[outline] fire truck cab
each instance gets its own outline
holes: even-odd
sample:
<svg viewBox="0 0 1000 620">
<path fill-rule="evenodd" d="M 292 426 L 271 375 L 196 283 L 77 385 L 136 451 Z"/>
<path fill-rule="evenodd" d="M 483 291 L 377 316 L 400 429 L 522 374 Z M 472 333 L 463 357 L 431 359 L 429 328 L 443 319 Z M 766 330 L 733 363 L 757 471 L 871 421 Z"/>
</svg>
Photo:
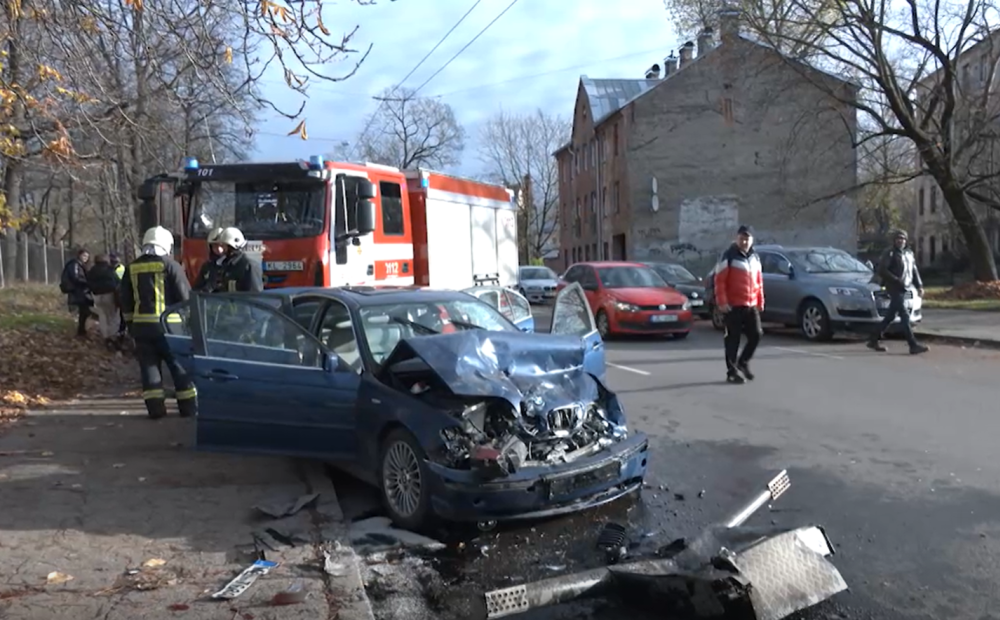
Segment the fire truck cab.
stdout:
<svg viewBox="0 0 1000 620">
<path fill-rule="evenodd" d="M 139 223 L 142 230 L 160 224 L 176 233 L 175 253 L 191 279 L 195 278 L 203 262 L 208 259 L 207 235 L 217 227 L 237 226 L 247 239 L 246 254 L 262 263 L 266 287 L 373 285 L 422 285 L 461 288 L 480 283 L 512 285 L 516 282 L 517 254 L 515 207 L 506 188 L 422 170 L 403 170 L 378 164 L 329 162 L 315 155 L 308 162 L 201 165 L 196 158 L 186 158 L 180 171 L 149 178 L 140 189 Z"/>
</svg>

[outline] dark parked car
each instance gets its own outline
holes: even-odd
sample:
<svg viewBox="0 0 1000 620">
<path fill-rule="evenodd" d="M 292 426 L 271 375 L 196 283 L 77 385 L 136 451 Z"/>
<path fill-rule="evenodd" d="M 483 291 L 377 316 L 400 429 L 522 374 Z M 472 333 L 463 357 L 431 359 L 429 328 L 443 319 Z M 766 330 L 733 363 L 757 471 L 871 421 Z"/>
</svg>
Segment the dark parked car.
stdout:
<svg viewBox="0 0 1000 620">
<path fill-rule="evenodd" d="M 163 313 L 171 346 L 193 374 L 198 389 L 197 446 L 206 449 L 326 459 L 379 488 L 387 512 L 398 526 L 418 529 L 431 518 L 475 522 L 533 518 L 573 512 L 605 503 L 640 489 L 646 468 L 647 438 L 628 430 L 618 398 L 603 383 L 604 349 L 579 284 L 560 292 L 553 311 L 553 334 L 524 333 L 492 307 L 464 293 L 400 288 L 274 289 L 258 295 L 236 294 L 200 295 Z M 168 314 L 180 315 L 182 323 L 167 323 Z"/>
<path fill-rule="evenodd" d="M 695 276 L 683 266 L 675 263 L 647 262 L 646 264 L 659 274 L 667 283 L 671 287 L 687 296 L 693 313 L 703 319 L 711 319 L 711 313 L 706 302 L 706 296 L 705 285 L 702 279 Z"/>
</svg>

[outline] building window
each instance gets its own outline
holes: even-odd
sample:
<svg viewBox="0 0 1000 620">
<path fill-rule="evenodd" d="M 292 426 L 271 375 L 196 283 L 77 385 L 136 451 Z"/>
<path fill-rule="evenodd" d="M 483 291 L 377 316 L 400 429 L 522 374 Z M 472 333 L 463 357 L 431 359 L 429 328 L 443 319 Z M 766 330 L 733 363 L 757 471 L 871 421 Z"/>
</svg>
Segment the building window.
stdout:
<svg viewBox="0 0 1000 620">
<path fill-rule="evenodd" d="M 918 193 L 918 212 L 920 216 L 924 216 L 925 210 L 925 190 L 922 186 Z"/>
<path fill-rule="evenodd" d="M 603 249 L 602 260 L 607 260 L 609 257 L 609 246 L 608 242 L 604 242 L 603 245 Z"/>
<path fill-rule="evenodd" d="M 733 99 L 730 97 L 724 97 L 722 100 L 722 114 L 726 125 L 731 127 L 734 123 L 734 116 Z"/>
<path fill-rule="evenodd" d="M 936 259 L 936 238 L 933 234 L 929 238 L 929 262 L 934 263 Z"/>
<path fill-rule="evenodd" d="M 563 251 L 562 249 L 563 264 L 563 268 L 564 270 L 568 268 L 569 266 L 569 259 L 570 261 L 569 251 L 564 249 Z"/>
<path fill-rule="evenodd" d="M 613 203 L 613 211 L 616 215 L 621 212 L 621 202 L 620 185 L 618 181 L 615 181 L 612 199 Z"/>
<path fill-rule="evenodd" d="M 576 200 L 576 217 L 580 217 L 581 213 L 581 201 L 579 197 Z"/>
<path fill-rule="evenodd" d="M 613 152 L 614 156 L 618 156 L 619 152 L 619 123 L 615 122 L 613 128 Z"/>
<path fill-rule="evenodd" d="M 590 248 L 589 246 L 585 246 L 584 251 L 585 249 L 585 260 L 588 261 L 590 260 Z"/>
<path fill-rule="evenodd" d="M 596 191 L 591 192 L 590 201 L 590 210 L 591 214 L 596 214 L 596 195 L 597 197 Z"/>
<path fill-rule="evenodd" d="M 947 235 L 942 237 L 941 245 L 942 247 L 941 249 L 943 254 L 947 254 L 949 251 L 949 239 Z"/>
<path fill-rule="evenodd" d="M 597 253 L 597 244 L 592 242 L 591 247 L 591 253 L 595 260 L 600 260 L 600 258 Z"/>
<path fill-rule="evenodd" d="M 401 188 L 399 184 L 384 181 L 379 183 L 382 218 L 382 234 L 389 236 L 402 236 L 405 232 L 405 224 Z"/>
<path fill-rule="evenodd" d="M 930 194 L 930 213 L 933 214 L 936 212 L 937 208 L 937 194 L 938 196 L 937 185 L 931 187 Z M 933 249 L 931 253 L 933 257 Z M 933 261 L 933 258 L 930 259 Z"/>
<path fill-rule="evenodd" d="M 924 265 L 924 237 L 918 238 L 917 260 L 919 264 Z"/>
</svg>

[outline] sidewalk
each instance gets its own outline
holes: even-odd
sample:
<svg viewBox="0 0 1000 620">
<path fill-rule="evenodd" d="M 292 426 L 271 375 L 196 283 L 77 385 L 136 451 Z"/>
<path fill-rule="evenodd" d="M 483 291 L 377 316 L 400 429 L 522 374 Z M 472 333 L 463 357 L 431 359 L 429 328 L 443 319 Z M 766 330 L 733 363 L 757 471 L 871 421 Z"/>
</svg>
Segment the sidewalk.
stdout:
<svg viewBox="0 0 1000 620">
<path fill-rule="evenodd" d="M 923 320 L 915 329 L 917 335 L 952 341 L 964 344 L 970 344 L 977 341 L 983 344 L 1000 346 L 1000 313 L 983 311 L 929 309 L 923 309 Z"/>
<path fill-rule="evenodd" d="M 280 459 L 198 453 L 193 450 L 194 422 L 173 417 L 154 423 L 147 419 L 141 401 L 99 399 L 33 413 L 0 434 L 0 610 L 1 620 L 125 620 L 181 617 L 187 620 L 316 619 L 364 620 L 373 618 L 361 583 L 356 557 L 350 550 L 335 551 L 330 574 L 324 571 L 324 545 L 342 537 L 344 524 L 332 485 L 317 464 Z M 296 541 L 293 546 L 269 540 L 276 550 L 264 549 L 267 559 L 282 564 L 231 602 L 208 598 L 254 560 L 252 532 L 268 528 Z M 268 518 L 252 508 L 259 503 L 292 500 L 309 493 L 320 493 L 315 504 L 283 519 Z M 305 602 L 279 607 L 270 605 L 274 594 L 300 585 L 307 594 Z M 149 559 L 162 567 L 142 569 Z"/>
</svg>

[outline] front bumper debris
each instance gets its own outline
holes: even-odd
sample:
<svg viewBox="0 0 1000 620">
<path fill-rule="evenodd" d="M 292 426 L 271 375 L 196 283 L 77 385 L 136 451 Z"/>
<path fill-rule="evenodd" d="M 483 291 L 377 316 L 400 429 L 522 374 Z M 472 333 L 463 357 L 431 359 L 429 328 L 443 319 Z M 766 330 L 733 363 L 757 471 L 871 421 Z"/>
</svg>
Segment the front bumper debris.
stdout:
<svg viewBox="0 0 1000 620">
<path fill-rule="evenodd" d="M 783 470 L 759 493 L 724 522 L 710 527 L 693 540 L 678 540 L 659 551 L 659 558 L 614 565 L 496 590 L 485 594 L 484 616 L 490 619 L 507 617 L 580 598 L 616 593 L 624 601 L 654 610 L 665 617 L 694 618 L 746 617 L 756 620 L 778 620 L 819 603 L 847 589 L 847 584 L 827 557 L 835 553 L 824 531 L 819 525 L 796 528 L 748 528 L 743 525 L 756 511 L 782 494 L 791 484 Z"/>
</svg>

